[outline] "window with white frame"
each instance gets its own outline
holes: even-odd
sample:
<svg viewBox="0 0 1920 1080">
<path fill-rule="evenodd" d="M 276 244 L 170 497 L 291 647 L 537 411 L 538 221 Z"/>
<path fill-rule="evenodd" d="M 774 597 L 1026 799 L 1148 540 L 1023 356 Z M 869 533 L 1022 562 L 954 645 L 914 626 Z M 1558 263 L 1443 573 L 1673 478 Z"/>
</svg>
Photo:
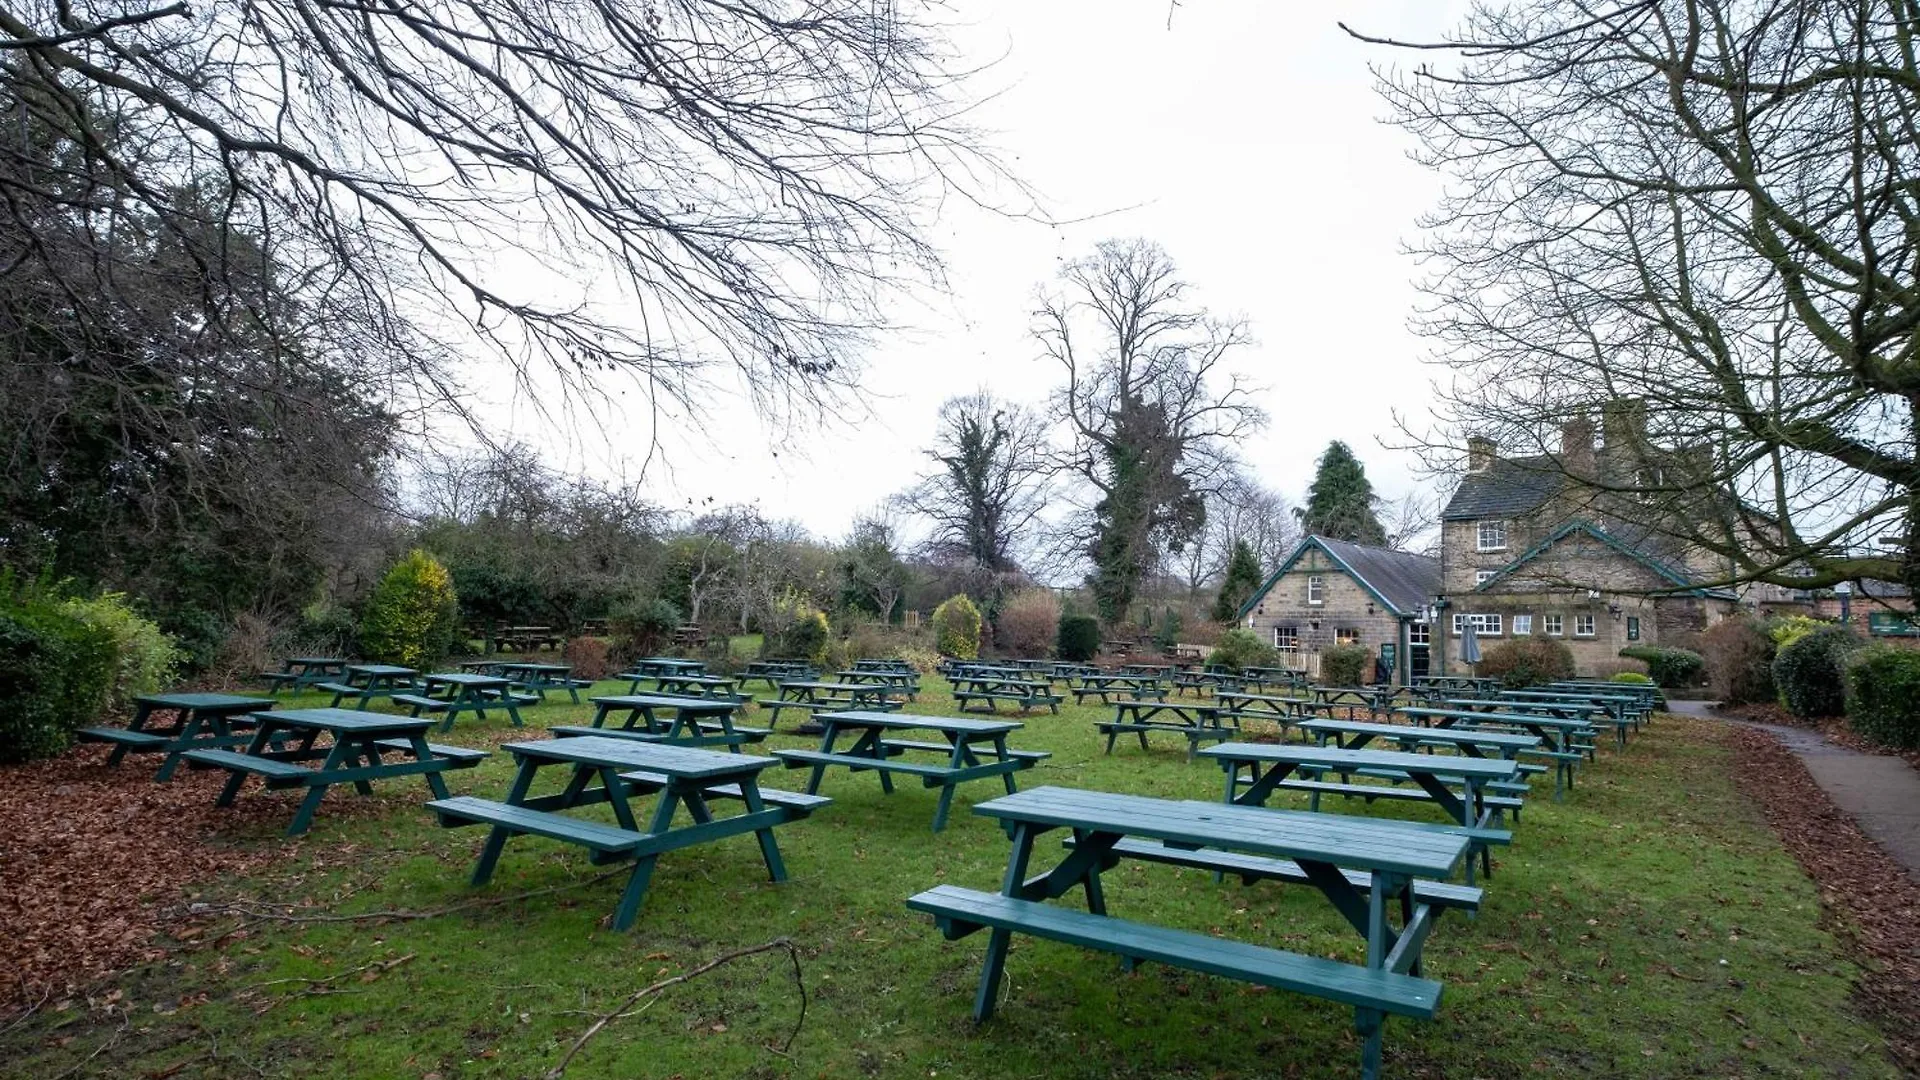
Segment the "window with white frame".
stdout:
<svg viewBox="0 0 1920 1080">
<path fill-rule="evenodd" d="M 1410 624 L 1408 638 L 1410 645 L 1430 645 L 1430 625 L 1423 621 L 1417 621 Z"/>
<path fill-rule="evenodd" d="M 1335 628 L 1335 645 L 1354 645 L 1360 642 L 1360 631 L 1356 628 Z"/>
<path fill-rule="evenodd" d="M 1484 552 L 1505 550 L 1507 546 L 1507 529 L 1506 522 L 1498 520 L 1486 520 L 1477 523 L 1477 550 Z"/>
<path fill-rule="evenodd" d="M 1591 614 L 1576 614 L 1575 619 L 1574 633 L 1576 637 L 1592 637 L 1595 633 L 1595 617 Z"/>
<path fill-rule="evenodd" d="M 1457 637 L 1462 635 L 1467 625 L 1472 625 L 1477 635 L 1484 636 L 1499 636 L 1502 632 L 1503 616 L 1499 614 L 1475 614 L 1455 613 L 1453 617 L 1452 634 Z"/>
<path fill-rule="evenodd" d="M 1312 605 L 1322 605 L 1324 601 L 1324 577 L 1317 575 L 1307 577 L 1307 604 Z"/>
<path fill-rule="evenodd" d="M 1529 614 L 1517 614 L 1511 617 L 1511 633 L 1516 636 L 1524 636 L 1533 634 L 1532 622 L 1534 618 Z"/>
<path fill-rule="evenodd" d="M 1542 620 L 1544 633 L 1550 636 L 1560 636 L 1564 635 L 1563 622 L 1563 615 L 1543 615 Z"/>
<path fill-rule="evenodd" d="M 1497 575 L 1498 571 L 1485 569 L 1476 570 L 1475 577 L 1475 582 L 1476 586 L 1483 585 Z"/>
<path fill-rule="evenodd" d="M 1280 653 L 1297 653 L 1299 649 L 1299 635 L 1297 627 L 1291 626 L 1275 626 L 1272 631 L 1273 647 Z"/>
</svg>

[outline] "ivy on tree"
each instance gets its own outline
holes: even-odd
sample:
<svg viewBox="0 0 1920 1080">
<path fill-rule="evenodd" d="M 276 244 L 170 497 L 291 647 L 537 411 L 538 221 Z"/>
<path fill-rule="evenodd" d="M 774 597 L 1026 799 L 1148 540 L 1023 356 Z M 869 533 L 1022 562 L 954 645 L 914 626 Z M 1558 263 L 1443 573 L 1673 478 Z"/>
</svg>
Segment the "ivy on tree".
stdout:
<svg viewBox="0 0 1920 1080">
<path fill-rule="evenodd" d="M 1335 439 L 1320 457 L 1315 478 L 1309 489 L 1307 505 L 1303 515 L 1303 527 L 1308 534 L 1374 546 L 1386 546 L 1386 533 L 1374 511 L 1376 497 L 1362 465 L 1344 442 Z"/>
</svg>

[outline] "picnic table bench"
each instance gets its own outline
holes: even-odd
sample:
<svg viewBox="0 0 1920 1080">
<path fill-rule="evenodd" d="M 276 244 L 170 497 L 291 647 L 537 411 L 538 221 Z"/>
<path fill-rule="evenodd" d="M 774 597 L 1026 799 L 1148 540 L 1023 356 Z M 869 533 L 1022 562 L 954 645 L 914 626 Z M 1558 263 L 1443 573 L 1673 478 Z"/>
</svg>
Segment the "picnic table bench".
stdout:
<svg viewBox="0 0 1920 1080">
<path fill-rule="evenodd" d="M 1637 729 L 1652 710 L 1643 699 L 1629 695 L 1600 693 L 1588 691 L 1527 689 L 1500 691 L 1494 699 L 1500 701 L 1579 706 L 1604 714 L 1615 729 L 1620 746 L 1624 747 L 1629 727 Z"/>
<path fill-rule="evenodd" d="M 960 783 L 999 776 L 1008 794 L 1017 791 L 1014 773 L 1031 767 L 1051 755 L 1045 752 L 1008 749 L 1007 736 L 1024 726 L 1020 722 L 925 716 L 902 713 L 850 711 L 817 713 L 814 719 L 824 729 L 819 750 L 775 750 L 773 755 L 784 760 L 788 768 L 812 768 L 805 791 L 816 794 L 828 766 L 845 766 L 854 772 L 869 770 L 878 773 L 883 793 L 893 793 L 892 772 L 918 776 L 926 788 L 940 788 L 931 830 L 941 832 L 947 821 L 954 792 Z M 886 737 L 894 732 L 931 731 L 945 742 L 914 741 Z M 911 751 L 944 755 L 945 763 L 897 760 Z M 836 751 L 835 743 L 842 734 L 854 734 L 853 744 Z"/>
<path fill-rule="evenodd" d="M 1004 673 L 957 675 L 950 677 L 952 695 L 957 709 L 962 712 L 977 711 L 970 706 L 970 702 L 985 701 L 989 712 L 997 712 L 997 702 L 1004 700 L 1017 705 L 1023 713 L 1039 705 L 1045 705 L 1056 715 L 1063 697 L 1053 691 L 1050 681 L 1030 680 L 1015 670 L 1008 670 Z"/>
<path fill-rule="evenodd" d="M 1271 689 L 1303 689 L 1310 684 L 1305 671 L 1290 668 L 1274 667 L 1248 667 L 1240 672 L 1245 689 L 1261 692 Z"/>
<path fill-rule="evenodd" d="M 518 706 L 539 704 L 539 697 L 514 693 L 512 680 L 504 676 L 446 672 L 423 675 L 419 681 L 421 693 L 394 694 L 391 699 L 396 704 L 409 708 L 412 718 L 427 714 L 441 714 L 440 731 L 448 731 L 461 713 L 470 712 L 484 722 L 487 708 L 506 712 L 514 726 L 524 726 L 518 711 Z"/>
<path fill-rule="evenodd" d="M 909 662 L 899 658 L 882 658 L 868 657 L 853 660 L 851 666 L 854 670 L 866 671 L 891 672 L 917 676 L 919 671 Z"/>
<path fill-rule="evenodd" d="M 495 673 L 512 680 L 515 690 L 530 693 L 544 703 L 547 690 L 563 690 L 568 693 L 573 704 L 580 704 L 579 690 L 592 688 L 592 681 L 573 678 L 573 665 L 515 661 L 495 664 Z"/>
<path fill-rule="evenodd" d="M 1230 742 L 1203 749 L 1200 754 L 1217 759 L 1225 774 L 1225 802 L 1261 806 L 1279 789 L 1307 793 L 1310 812 L 1319 812 L 1323 794 L 1356 797 L 1370 803 L 1377 799 L 1431 802 L 1464 830 L 1472 852 L 1491 876 L 1489 845 L 1510 843 L 1511 833 L 1499 827 L 1500 815 L 1521 805 L 1511 786 L 1520 780 L 1519 764 L 1513 759 L 1285 744 L 1261 744 Z M 1467 883 L 1473 884 L 1474 858 L 1467 861 Z M 1351 782 L 1354 776 L 1389 782 L 1385 784 Z M 1329 773 L 1341 777 L 1338 781 L 1324 779 Z"/>
<path fill-rule="evenodd" d="M 1315 686 L 1307 688 L 1311 702 L 1326 709 L 1345 709 L 1348 719 L 1359 719 L 1354 712 L 1363 709 L 1371 716 L 1386 711 L 1394 694 L 1393 688 L 1373 687 L 1340 687 Z"/>
<path fill-rule="evenodd" d="M 759 789 L 758 773 L 778 763 L 772 758 L 717 752 L 699 748 L 606 737 L 602 735 L 505 744 L 518 766 L 504 801 L 474 797 L 440 798 L 427 804 L 446 828 L 478 824 L 491 826 L 470 880 L 476 888 L 489 882 L 508 838 L 524 835 L 541 836 L 585 847 L 595 865 L 631 860 L 635 863 L 611 922 L 621 932 L 633 925 L 660 854 L 753 832 L 771 880 L 784 881 L 786 873 L 773 828 L 805 817 L 831 800 L 815 795 Z M 559 793 L 537 796 L 531 794 L 538 771 L 553 765 L 570 774 L 568 782 Z M 567 816 L 563 810 L 608 803 L 617 823 L 605 824 Z M 633 795 L 659 795 L 647 827 L 640 828 L 632 800 Z M 727 818 L 715 818 L 709 802 L 720 798 L 741 801 L 745 812 Z M 673 820 L 683 806 L 694 823 L 675 828 Z"/>
<path fill-rule="evenodd" d="M 1583 721 L 1568 720 L 1543 714 L 1467 708 L 1439 708 L 1419 706 L 1404 706 L 1395 710 L 1396 714 L 1434 728 L 1463 728 L 1478 730 L 1484 725 L 1493 725 L 1498 728 L 1517 729 L 1540 738 L 1543 746 L 1524 750 L 1519 753 L 1548 759 L 1555 764 L 1555 800 L 1559 802 L 1573 785 L 1575 767 L 1587 757 L 1573 742 L 1576 735 L 1593 733 L 1594 729 Z"/>
<path fill-rule="evenodd" d="M 681 658 L 656 656 L 633 661 L 630 665 L 630 673 L 623 673 L 617 677 L 630 679 L 655 677 L 663 675 L 696 675 L 705 674 L 706 666 L 704 662 Z"/>
<path fill-rule="evenodd" d="M 1228 713 L 1218 705 L 1203 705 L 1174 702 L 1137 700 L 1114 702 L 1115 716 L 1113 720 L 1096 722 L 1096 731 L 1106 736 L 1106 753 L 1110 755 L 1119 735 L 1129 733 L 1135 734 L 1143 750 L 1148 749 L 1147 734 L 1154 732 L 1168 732 L 1181 735 L 1188 740 L 1188 758 L 1190 762 L 1202 742 L 1227 740 L 1235 731 L 1221 723 Z"/>
<path fill-rule="evenodd" d="M 1281 726 L 1283 735 L 1302 714 L 1303 699 L 1221 688 L 1215 692 L 1214 702 L 1222 710 L 1221 717 L 1235 721 L 1253 719 L 1276 723 Z"/>
<path fill-rule="evenodd" d="M 352 698 L 355 708 L 364 709 L 380 696 L 389 698 L 416 690 L 415 680 L 419 673 L 416 669 L 396 665 L 376 664 L 350 664 L 345 667 L 342 679 L 314 684 L 314 689 L 333 694 L 329 706 L 339 708 L 345 700 Z"/>
<path fill-rule="evenodd" d="M 1245 681 L 1238 671 L 1214 666 L 1208 666 L 1197 670 L 1187 669 L 1175 671 L 1171 679 L 1176 693 L 1192 690 L 1197 697 L 1208 691 L 1217 693 L 1222 690 L 1234 691 L 1244 688 Z"/>
<path fill-rule="evenodd" d="M 155 775 L 156 782 L 170 780 L 185 750 L 228 747 L 246 744 L 251 739 L 252 713 L 272 709 L 277 702 L 270 698 L 211 693 L 171 693 L 136 696 L 133 715 L 125 728 L 89 727 L 74 732 L 79 741 L 112 744 L 107 764 L 116 765 L 129 753 L 161 753 L 165 755 Z"/>
<path fill-rule="evenodd" d="M 819 672 L 810 664 L 797 661 L 777 661 L 752 661 L 746 664 L 737 677 L 740 687 L 744 690 L 754 681 L 763 681 L 769 690 L 776 689 L 781 681 L 814 679 Z"/>
<path fill-rule="evenodd" d="M 944 938 L 956 940 L 984 929 L 990 932 L 972 1015 L 983 1022 L 994 1009 L 1012 933 L 1022 933 L 1119 955 L 1127 966 L 1146 960 L 1352 1005 L 1362 1042 L 1362 1077 L 1375 1080 L 1380 1070 L 1383 1020 L 1389 1014 L 1431 1019 L 1437 1011 L 1442 985 L 1421 976 L 1422 949 L 1436 922 L 1455 903 L 1477 906 L 1479 890 L 1460 887 L 1438 893 L 1419 879 L 1445 880 L 1467 854 L 1465 836 L 1370 819 L 1280 812 L 1256 807 L 1174 800 L 1042 786 L 979 804 L 974 812 L 999 820 L 1011 838 L 1011 851 L 999 894 L 944 884 L 908 899 L 908 908 L 932 915 Z M 1364 963 L 1354 964 L 1109 916 L 1099 875 L 1142 848 L 1129 839 L 1178 850 L 1246 855 L 1249 872 L 1305 882 L 1322 892 L 1367 944 Z M 1072 830 L 1072 847 L 1050 870 L 1028 876 L 1036 838 L 1055 829 Z M 1045 903 L 1079 889 L 1085 893 L 1085 913 Z M 1394 926 L 1389 911 L 1398 907 L 1401 925 Z"/>
<path fill-rule="evenodd" d="M 533 652 L 545 648 L 558 648 L 564 638 L 550 626 L 541 625 L 506 626 L 494 632 L 492 641 L 496 652 Z"/>
<path fill-rule="evenodd" d="M 1501 698 L 1448 699 L 1434 704 L 1440 707 L 1487 713 L 1496 712 L 1536 715 L 1556 719 L 1580 726 L 1572 729 L 1571 748 L 1581 751 L 1587 760 L 1596 760 L 1599 729 L 1608 728 L 1614 730 L 1616 747 L 1624 748 L 1628 729 L 1632 726 L 1632 719 L 1611 712 L 1604 706 L 1575 698 L 1557 699 Z"/>
<path fill-rule="evenodd" d="M 751 698 L 738 692 L 737 680 L 721 676 L 701 675 L 646 675 L 630 672 L 620 674 L 615 677 L 629 680 L 628 694 L 641 694 L 641 683 L 652 682 L 654 693 L 680 696 L 721 698 L 744 704 Z"/>
<path fill-rule="evenodd" d="M 603 735 L 692 746 L 724 746 L 737 751 L 742 743 L 765 741 L 771 729 L 736 725 L 734 715 L 741 703 L 731 698 L 650 694 L 594 697 L 590 699 L 596 710 L 590 726 L 559 725 L 549 729 L 550 734 L 560 737 Z M 608 726 L 608 720 L 618 714 L 619 726 Z"/>
<path fill-rule="evenodd" d="M 278 694 L 283 688 L 297 692 L 314 684 L 331 681 L 343 676 L 348 662 L 344 658 L 332 657 L 301 656 L 285 658 L 280 671 L 261 673 L 260 679 L 269 685 L 269 694 Z"/>
<path fill-rule="evenodd" d="M 918 674 L 910 670 L 906 671 L 886 669 L 854 667 L 836 672 L 835 678 L 846 683 L 879 685 L 901 693 L 909 701 L 915 700 L 920 689 Z"/>
<path fill-rule="evenodd" d="M 1131 675 L 1099 674 L 1082 675 L 1068 680 L 1066 690 L 1073 695 L 1076 704 L 1083 704 L 1088 696 L 1099 696 L 1102 705 L 1112 704 L 1111 695 L 1126 694 L 1128 699 L 1137 700 L 1142 699 L 1165 700 L 1167 688 L 1163 680 L 1153 676 Z"/>
<path fill-rule="evenodd" d="M 484 751 L 428 743 L 426 735 L 433 721 L 356 710 L 317 708 L 253 713 L 254 732 L 244 749 L 204 748 L 184 751 L 180 757 L 192 764 L 222 769 L 231 773 L 215 805 L 231 807 L 248 775 L 260 776 L 268 789 L 304 788 L 307 792 L 285 834 L 296 837 L 307 831 L 328 789 L 336 784 L 351 783 L 362 794 L 371 794 L 370 781 L 421 774 L 435 798 L 448 797 L 441 771 L 474 767 L 489 755 Z M 317 745 L 322 734 L 331 740 L 328 746 Z"/>
<path fill-rule="evenodd" d="M 790 680 L 779 683 L 778 696 L 774 699 L 760 698 L 756 703 L 770 712 L 769 725 L 777 729 L 780 712 L 785 709 L 794 709 L 809 714 L 809 719 L 796 729 L 797 733 L 816 734 L 822 730 L 812 718 L 813 714 L 826 711 L 862 710 L 867 711 L 894 711 L 902 705 L 893 699 L 896 691 L 884 685 L 808 680 Z"/>
</svg>

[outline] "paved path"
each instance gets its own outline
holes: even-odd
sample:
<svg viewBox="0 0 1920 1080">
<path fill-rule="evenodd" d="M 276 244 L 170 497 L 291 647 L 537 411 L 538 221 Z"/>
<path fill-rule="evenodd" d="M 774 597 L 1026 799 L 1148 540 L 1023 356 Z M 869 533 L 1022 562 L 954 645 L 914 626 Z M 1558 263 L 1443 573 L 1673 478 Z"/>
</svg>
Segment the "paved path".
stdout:
<svg viewBox="0 0 1920 1080">
<path fill-rule="evenodd" d="M 1839 808 L 1853 817 L 1865 833 L 1914 876 L 1920 879 L 1920 774 L 1899 757 L 1864 753 L 1834 744 L 1816 731 L 1793 727 L 1732 720 L 1710 711 L 1711 702 L 1673 701 L 1669 709 L 1677 714 L 1722 719 L 1766 730 L 1776 736 L 1786 748 L 1800 758 L 1815 780 Z"/>
</svg>

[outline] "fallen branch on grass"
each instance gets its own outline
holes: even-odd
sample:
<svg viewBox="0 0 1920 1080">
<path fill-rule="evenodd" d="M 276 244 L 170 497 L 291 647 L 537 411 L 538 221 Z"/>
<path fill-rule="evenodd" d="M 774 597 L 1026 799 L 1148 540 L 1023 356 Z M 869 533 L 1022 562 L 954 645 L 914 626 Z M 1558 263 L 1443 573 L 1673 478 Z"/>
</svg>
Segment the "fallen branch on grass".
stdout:
<svg viewBox="0 0 1920 1080">
<path fill-rule="evenodd" d="M 572 1060 L 592 1038 L 614 1021 L 626 1017 L 637 1003 L 676 985 L 689 981 L 730 962 L 754 955 L 784 949 L 791 963 L 800 998 L 800 1010 L 793 1029 L 779 1046 L 768 1046 L 774 1052 L 784 1055 L 790 1050 L 805 1021 L 808 1002 L 797 948 L 789 938 L 782 937 L 764 943 L 723 954 L 681 974 L 664 979 L 635 991 L 612 1010 L 602 1015 L 581 1034 L 558 1063 L 545 1074 L 545 1080 L 560 1080 Z"/>
</svg>

